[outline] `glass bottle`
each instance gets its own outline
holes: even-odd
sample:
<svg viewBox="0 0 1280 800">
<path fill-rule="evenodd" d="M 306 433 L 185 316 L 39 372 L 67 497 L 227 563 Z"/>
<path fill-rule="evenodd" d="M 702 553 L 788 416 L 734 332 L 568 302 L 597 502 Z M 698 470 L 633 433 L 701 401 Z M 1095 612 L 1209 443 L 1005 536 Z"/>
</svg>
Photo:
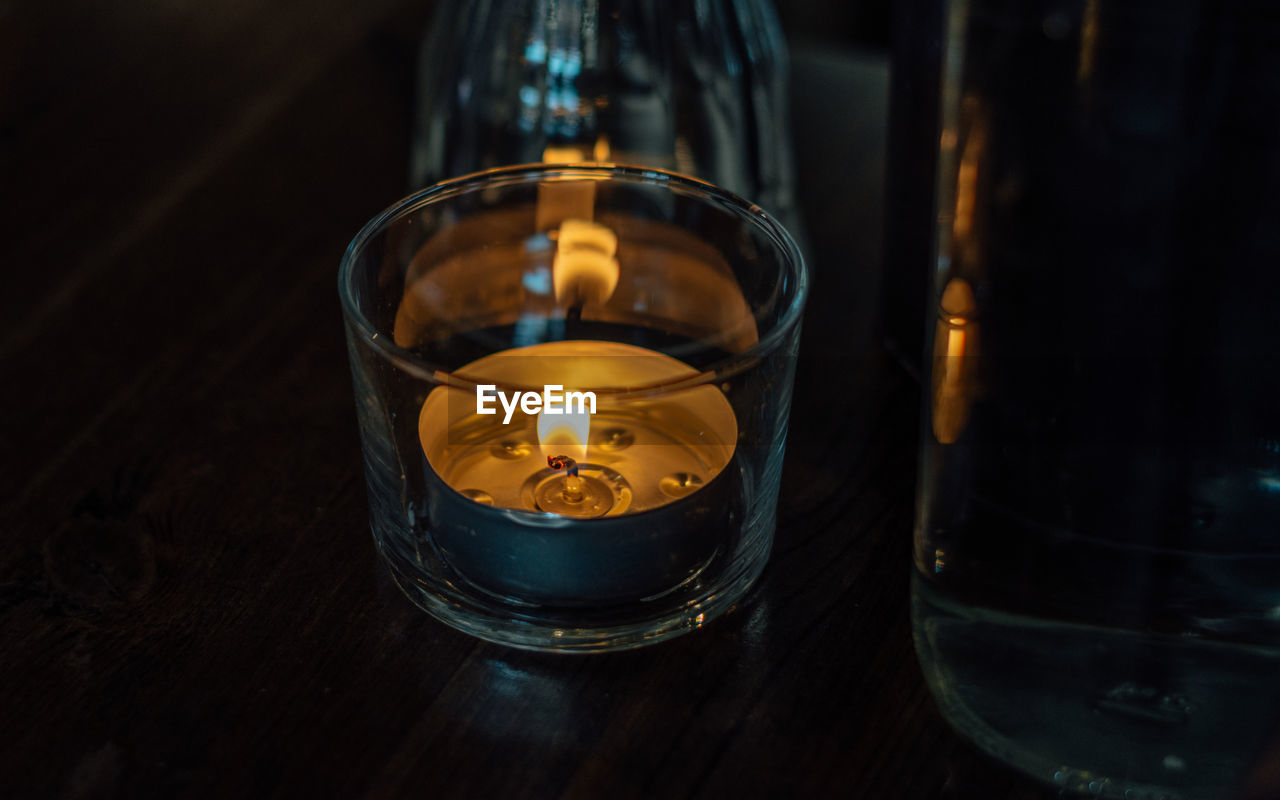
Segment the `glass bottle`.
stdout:
<svg viewBox="0 0 1280 800">
<path fill-rule="evenodd" d="M 671 3 L 644 0 L 486 0 L 441 3 L 421 52 L 417 119 L 410 177 L 416 187 L 482 169 L 515 163 L 597 161 L 658 167 L 704 179 L 756 203 L 794 230 L 797 220 L 786 94 L 788 65 L 784 40 L 770 0 L 699 0 Z"/>
<path fill-rule="evenodd" d="M 1232 796 L 1280 715 L 1280 326 L 1276 312 L 1280 296 L 1280 48 L 1260 5 L 1237 1 L 1190 5 L 1151 0 L 1079 0 L 1014 3 L 997 0 L 950 1 L 944 64 L 932 353 L 915 542 L 914 622 L 918 653 L 935 698 L 952 725 L 988 752 L 1068 792 L 1113 798 Z"/>
</svg>

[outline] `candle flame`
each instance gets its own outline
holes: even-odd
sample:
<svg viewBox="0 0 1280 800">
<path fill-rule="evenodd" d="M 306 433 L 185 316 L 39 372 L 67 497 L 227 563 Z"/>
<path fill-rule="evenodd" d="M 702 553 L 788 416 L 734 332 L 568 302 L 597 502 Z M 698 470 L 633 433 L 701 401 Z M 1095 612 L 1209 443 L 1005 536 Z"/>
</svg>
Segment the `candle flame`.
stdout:
<svg viewBox="0 0 1280 800">
<path fill-rule="evenodd" d="M 540 445 L 544 455 L 550 456 L 565 455 L 580 462 L 586 462 L 588 440 L 590 425 L 590 414 L 584 409 L 575 410 L 567 403 L 562 414 L 549 414 L 544 411 L 538 415 L 537 430 Z"/>
</svg>

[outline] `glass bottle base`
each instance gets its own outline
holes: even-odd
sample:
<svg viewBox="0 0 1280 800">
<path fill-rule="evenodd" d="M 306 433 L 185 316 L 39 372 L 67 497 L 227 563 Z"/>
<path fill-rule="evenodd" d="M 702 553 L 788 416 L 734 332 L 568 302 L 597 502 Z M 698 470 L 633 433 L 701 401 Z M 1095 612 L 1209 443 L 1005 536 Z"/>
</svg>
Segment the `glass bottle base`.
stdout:
<svg viewBox="0 0 1280 800">
<path fill-rule="evenodd" d="M 1274 710 L 1280 706 L 1280 648 L 1239 645 L 1186 637 L 1165 636 L 1027 617 L 964 604 L 915 575 L 912 588 L 912 616 L 917 653 L 930 690 L 951 726 L 990 755 L 1072 796 L 1146 800 L 1232 797 L 1277 722 Z"/>
</svg>

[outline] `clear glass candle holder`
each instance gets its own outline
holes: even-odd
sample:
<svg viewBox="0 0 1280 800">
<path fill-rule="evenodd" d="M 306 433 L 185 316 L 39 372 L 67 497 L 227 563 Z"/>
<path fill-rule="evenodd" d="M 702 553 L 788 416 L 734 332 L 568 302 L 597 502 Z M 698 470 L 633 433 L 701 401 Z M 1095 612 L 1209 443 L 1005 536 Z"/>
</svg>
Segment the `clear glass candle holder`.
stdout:
<svg viewBox="0 0 1280 800">
<path fill-rule="evenodd" d="M 699 627 L 736 604 L 763 569 L 771 547 L 806 277 L 804 263 L 789 233 L 754 206 L 705 182 L 657 170 L 601 165 L 534 165 L 489 171 L 442 183 L 406 198 L 366 224 L 345 253 L 339 277 L 365 462 L 374 540 L 397 583 L 415 603 L 444 622 L 480 638 L 532 649 L 587 651 L 638 646 Z"/>
</svg>

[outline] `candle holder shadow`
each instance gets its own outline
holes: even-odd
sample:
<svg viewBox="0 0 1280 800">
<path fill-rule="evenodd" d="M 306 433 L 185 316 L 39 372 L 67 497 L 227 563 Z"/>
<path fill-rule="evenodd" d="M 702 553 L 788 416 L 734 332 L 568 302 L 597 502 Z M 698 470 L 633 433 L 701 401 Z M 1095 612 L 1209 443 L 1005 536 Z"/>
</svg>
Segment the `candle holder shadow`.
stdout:
<svg viewBox="0 0 1280 800">
<path fill-rule="evenodd" d="M 516 647 L 569 652 L 629 648 L 695 629 L 737 604 L 765 565 L 771 545 L 806 273 L 794 241 L 762 211 L 707 184 L 672 174 L 621 166 L 537 166 L 500 169 L 438 185 L 403 201 L 369 223 L 348 249 L 340 274 L 375 543 L 401 589 L 421 608 L 462 631 Z M 553 391 L 578 395 L 578 411 L 553 408 Z M 531 408 L 513 400 L 540 390 L 548 400 Z M 485 408 L 486 391 L 502 402 Z"/>
</svg>

